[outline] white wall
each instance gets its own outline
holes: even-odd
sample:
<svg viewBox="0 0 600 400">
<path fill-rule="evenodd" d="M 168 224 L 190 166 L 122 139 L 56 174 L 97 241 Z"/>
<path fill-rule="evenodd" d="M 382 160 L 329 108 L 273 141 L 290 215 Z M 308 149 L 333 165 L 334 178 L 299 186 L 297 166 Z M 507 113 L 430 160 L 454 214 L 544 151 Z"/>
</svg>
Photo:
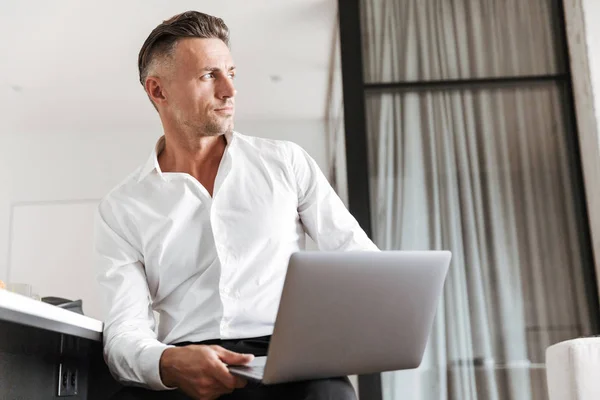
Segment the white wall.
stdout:
<svg viewBox="0 0 600 400">
<path fill-rule="evenodd" d="M 327 129 L 328 159 L 330 162 L 330 175 L 328 175 L 338 194 L 347 207 L 349 203 L 348 198 L 347 171 L 346 161 L 345 138 L 344 112 L 343 105 L 343 88 L 341 64 L 341 45 L 339 39 L 339 27 L 336 26 L 332 48 L 330 72 L 330 84 L 328 94 L 328 104 L 326 112 Z"/>
<path fill-rule="evenodd" d="M 161 130 L 158 125 L 154 131 L 130 133 L 114 132 L 104 134 L 76 133 L 54 134 L 2 134 L 3 144 L 0 150 L 0 180 L 3 188 L 0 197 L 0 280 L 30 282 L 41 296 L 51 295 L 83 299 L 86 314 L 97 317 L 102 317 L 94 285 L 92 258 L 92 238 L 93 216 L 98 200 L 147 159 Z M 325 172 L 328 168 L 325 141 L 325 122 L 320 120 L 258 121 L 238 121 L 236 130 L 245 134 L 294 141 L 306 149 Z"/>
</svg>

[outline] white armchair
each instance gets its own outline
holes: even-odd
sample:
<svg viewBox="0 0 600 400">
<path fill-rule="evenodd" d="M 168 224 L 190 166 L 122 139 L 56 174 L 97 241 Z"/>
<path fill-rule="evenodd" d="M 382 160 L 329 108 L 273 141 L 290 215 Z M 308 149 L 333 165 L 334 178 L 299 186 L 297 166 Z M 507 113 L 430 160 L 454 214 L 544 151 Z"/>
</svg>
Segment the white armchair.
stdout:
<svg viewBox="0 0 600 400">
<path fill-rule="evenodd" d="M 546 368 L 549 396 L 549 400 L 600 400 L 600 337 L 573 339 L 549 347 L 546 351 Z"/>
</svg>

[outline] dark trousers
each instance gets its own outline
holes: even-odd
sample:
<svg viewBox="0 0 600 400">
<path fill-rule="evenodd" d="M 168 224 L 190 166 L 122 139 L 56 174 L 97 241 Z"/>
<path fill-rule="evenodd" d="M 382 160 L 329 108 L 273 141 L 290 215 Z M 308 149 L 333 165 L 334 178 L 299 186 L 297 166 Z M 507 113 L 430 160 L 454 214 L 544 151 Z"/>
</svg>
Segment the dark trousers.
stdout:
<svg viewBox="0 0 600 400">
<path fill-rule="evenodd" d="M 277 400 L 283 399 L 288 400 L 356 400 L 356 394 L 347 377 L 335 378 L 296 382 L 267 386 L 249 381 L 245 388 L 236 390 L 230 394 L 220 397 L 223 400 L 252 400 L 256 399 Z M 266 356 L 270 338 L 270 336 L 257 338 L 234 340 L 209 340 L 195 344 L 218 345 L 232 351 L 242 353 L 250 353 L 256 356 Z M 143 399 L 154 400 L 186 400 L 190 398 L 179 391 L 169 391 L 159 392 L 138 388 L 125 388 L 115 395 L 112 400 L 139 400 Z M 193 343 L 181 343 L 177 346 L 185 346 Z"/>
</svg>

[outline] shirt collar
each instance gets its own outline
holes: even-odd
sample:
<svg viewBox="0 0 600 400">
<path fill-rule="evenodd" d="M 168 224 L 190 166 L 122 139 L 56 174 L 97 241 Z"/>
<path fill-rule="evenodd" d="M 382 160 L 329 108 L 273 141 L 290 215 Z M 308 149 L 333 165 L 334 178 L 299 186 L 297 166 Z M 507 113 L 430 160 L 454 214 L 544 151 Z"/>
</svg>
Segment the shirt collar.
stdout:
<svg viewBox="0 0 600 400">
<path fill-rule="evenodd" d="M 158 140 L 153 151 L 141 170 L 138 180 L 138 182 L 142 181 L 146 176 L 155 171 L 157 172 L 160 177 L 164 179 L 164 176 L 160 168 L 158 161 L 158 156 L 163 150 L 165 146 L 165 137 L 163 134 Z M 228 145 L 232 142 L 232 140 L 236 134 L 235 132 L 230 132 L 225 134 L 225 138 Z"/>
</svg>

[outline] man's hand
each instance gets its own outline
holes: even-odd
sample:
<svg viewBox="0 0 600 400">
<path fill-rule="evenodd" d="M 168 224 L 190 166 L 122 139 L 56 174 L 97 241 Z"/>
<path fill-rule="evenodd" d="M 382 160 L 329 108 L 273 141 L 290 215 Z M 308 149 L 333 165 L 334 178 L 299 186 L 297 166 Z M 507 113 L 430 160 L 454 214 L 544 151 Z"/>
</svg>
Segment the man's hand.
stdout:
<svg viewBox="0 0 600 400">
<path fill-rule="evenodd" d="M 177 387 L 188 395 L 199 400 L 211 400 L 216 399 L 222 395 L 230 393 L 235 389 L 244 387 L 247 383 L 244 379 L 234 376 L 229 372 L 226 364 L 237 365 L 244 365 L 251 361 L 254 356 L 250 354 L 242 354 L 229 351 L 219 346 L 190 345 L 183 347 L 169 348 L 164 351 L 160 360 L 160 372 L 163 383 L 169 387 Z"/>
</svg>

